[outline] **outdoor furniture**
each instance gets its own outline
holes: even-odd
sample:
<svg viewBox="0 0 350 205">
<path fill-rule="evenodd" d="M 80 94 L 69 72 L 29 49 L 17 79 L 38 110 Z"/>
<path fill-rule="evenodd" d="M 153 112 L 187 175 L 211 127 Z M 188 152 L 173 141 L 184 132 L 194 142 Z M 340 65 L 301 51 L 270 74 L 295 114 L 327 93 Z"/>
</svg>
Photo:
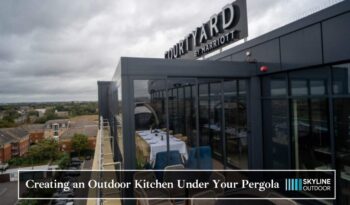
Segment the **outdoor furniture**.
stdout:
<svg viewBox="0 0 350 205">
<path fill-rule="evenodd" d="M 150 147 L 144 139 L 143 139 L 138 135 L 137 134 L 135 139 L 136 145 L 136 155 L 137 161 L 141 164 L 146 164 L 148 162 L 150 155 Z"/>
<path fill-rule="evenodd" d="M 154 189 L 149 188 L 151 189 L 134 188 L 134 193 L 136 198 L 169 198 L 170 196 L 169 192 L 165 189 L 160 190 Z M 167 199 L 147 200 L 149 199 L 138 199 L 138 203 L 141 205 L 172 205 L 171 201 Z M 136 172 L 134 175 L 134 180 L 143 180 L 143 179 L 147 181 L 156 181 L 156 177 L 153 172 Z"/>
<path fill-rule="evenodd" d="M 225 182 L 226 180 L 225 176 L 222 174 L 218 172 L 213 171 L 208 181 L 219 180 L 222 182 Z M 224 188 L 220 188 L 214 189 L 213 183 L 211 183 L 209 187 L 209 189 L 215 190 L 216 197 L 217 196 L 223 196 L 225 192 L 225 189 Z"/>
<path fill-rule="evenodd" d="M 188 139 L 188 137 L 181 134 L 175 134 L 174 137 L 186 143 L 187 143 Z"/>
<path fill-rule="evenodd" d="M 201 192 L 196 194 L 192 196 L 190 203 L 192 205 L 215 205 L 216 201 L 217 201 L 216 198 L 215 192 L 211 190 L 206 190 L 208 191 Z M 203 200 L 199 198 L 213 198 L 210 200 Z"/>
<path fill-rule="evenodd" d="M 211 148 L 208 146 L 202 146 L 198 148 L 191 148 L 189 152 L 189 156 L 186 165 L 186 167 L 190 169 L 213 169 L 212 159 Z"/>
<path fill-rule="evenodd" d="M 181 139 L 183 135 L 181 133 L 179 134 L 175 134 L 174 137 L 178 139 Z"/>
<path fill-rule="evenodd" d="M 175 184 L 177 183 L 178 177 L 178 173 L 176 172 L 167 172 L 167 170 L 180 170 L 178 171 L 184 170 L 184 165 L 182 164 L 178 164 L 174 165 L 166 166 L 164 170 L 166 170 L 165 171 L 163 175 L 163 181 L 166 182 L 171 182 Z M 172 198 L 185 198 L 186 196 L 186 189 L 176 188 L 176 187 L 174 188 L 169 190 L 170 194 Z M 179 204 L 185 204 L 185 200 L 175 200 L 174 203 Z"/>
<path fill-rule="evenodd" d="M 166 151 L 157 153 L 155 162 L 154 167 L 155 170 L 162 170 L 166 167 L 170 165 L 183 164 L 182 159 L 180 154 L 177 150 L 173 150 L 168 152 Z"/>
<path fill-rule="evenodd" d="M 142 155 L 146 157 L 147 161 L 153 164 L 156 157 L 157 153 L 167 151 L 167 133 L 157 129 L 157 133 L 153 132 L 152 134 L 149 130 L 145 130 L 141 131 L 137 131 L 136 134 L 136 139 L 138 135 L 141 139 L 140 143 L 137 138 L 136 140 L 137 148 L 140 152 L 144 152 L 145 149 L 146 151 L 147 152 Z M 176 150 L 187 160 L 188 156 L 186 145 L 184 142 L 178 139 L 171 135 L 169 135 L 169 142 L 170 150 Z M 137 145 L 140 144 L 141 142 L 141 145 Z M 149 149 L 149 154 L 148 152 Z"/>
<path fill-rule="evenodd" d="M 186 136 L 182 136 L 182 142 L 183 140 L 186 144 L 188 141 L 188 137 Z"/>
</svg>

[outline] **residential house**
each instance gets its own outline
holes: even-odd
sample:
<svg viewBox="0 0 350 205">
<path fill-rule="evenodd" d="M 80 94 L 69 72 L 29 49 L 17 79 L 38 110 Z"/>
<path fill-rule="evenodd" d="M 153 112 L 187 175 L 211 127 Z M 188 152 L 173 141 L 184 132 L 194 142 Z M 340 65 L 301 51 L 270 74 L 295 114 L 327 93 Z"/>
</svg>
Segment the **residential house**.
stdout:
<svg viewBox="0 0 350 205">
<path fill-rule="evenodd" d="M 88 136 L 89 148 L 92 150 L 96 149 L 95 148 L 96 142 L 96 138 L 98 130 L 97 124 L 95 122 L 87 121 L 81 121 L 79 122 L 72 122 L 69 129 L 63 133 L 59 140 L 60 148 L 63 151 L 70 152 L 74 150 L 72 150 L 71 141 L 75 133 L 76 134 L 82 134 Z"/>
<path fill-rule="evenodd" d="M 34 110 L 38 112 L 38 117 L 43 117 L 45 115 L 46 111 L 46 109 L 44 108 L 40 108 L 42 109 L 36 109 Z"/>
<path fill-rule="evenodd" d="M 58 140 L 63 133 L 68 130 L 70 122 L 69 119 L 59 119 L 57 120 L 50 120 L 45 123 L 44 134 L 44 138 L 52 138 Z"/>
<path fill-rule="evenodd" d="M 24 155 L 28 152 L 29 146 L 29 133 L 24 129 L 20 127 L 16 127 L 18 128 L 6 128 L 0 129 L 0 163 L 6 162 L 7 161 L 14 157 L 19 157 Z"/>
<path fill-rule="evenodd" d="M 30 144 L 34 144 L 37 143 L 43 139 L 44 139 L 44 134 L 45 124 L 26 124 L 28 125 L 23 125 L 22 128 L 26 130 L 29 134 L 29 138 Z"/>
<path fill-rule="evenodd" d="M 68 117 L 69 116 L 69 112 L 67 111 L 59 111 L 55 110 L 55 114 L 59 117 Z"/>
</svg>

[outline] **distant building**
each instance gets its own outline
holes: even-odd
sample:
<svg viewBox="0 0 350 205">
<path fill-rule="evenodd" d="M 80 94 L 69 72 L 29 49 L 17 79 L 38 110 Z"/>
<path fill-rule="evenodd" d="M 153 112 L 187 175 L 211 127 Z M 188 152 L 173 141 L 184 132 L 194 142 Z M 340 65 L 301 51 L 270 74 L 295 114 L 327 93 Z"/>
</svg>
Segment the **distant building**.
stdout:
<svg viewBox="0 0 350 205">
<path fill-rule="evenodd" d="M 22 128 L 26 130 L 29 134 L 29 140 L 30 144 L 35 144 L 44 139 L 44 136 L 45 124 L 29 124 L 27 125 L 23 125 Z"/>
<path fill-rule="evenodd" d="M 93 150 L 95 149 L 96 141 L 96 137 L 98 130 L 97 124 L 95 122 L 85 121 L 82 121 L 78 122 L 73 122 L 70 124 L 70 128 L 65 132 L 64 132 L 60 138 L 59 142 L 61 151 L 71 152 L 72 151 L 71 141 L 75 133 L 76 134 L 82 134 L 87 136 L 88 137 L 89 147 L 92 151 Z"/>
<path fill-rule="evenodd" d="M 14 123 L 18 124 L 22 124 L 26 122 L 27 116 L 24 112 L 23 114 L 20 114 L 22 115 L 17 118 L 13 120 L 16 122 Z"/>
<path fill-rule="evenodd" d="M 45 115 L 46 111 L 46 109 L 44 108 L 40 108 L 42 109 L 36 109 L 34 110 L 38 112 L 38 117 L 43 117 Z"/>
<path fill-rule="evenodd" d="M 58 140 L 63 133 L 68 130 L 70 122 L 69 119 L 59 119 L 57 120 L 50 120 L 45 123 L 44 134 L 44 138 L 52 138 Z"/>
<path fill-rule="evenodd" d="M 59 111 L 55 110 L 55 114 L 59 117 L 68 117 L 69 116 L 69 112 L 67 111 Z"/>
<path fill-rule="evenodd" d="M 2 120 L 5 116 L 5 112 L 0 112 L 0 120 Z"/>
<path fill-rule="evenodd" d="M 16 128 L 6 128 L 0 129 L 0 163 L 6 162 L 7 161 L 14 157 L 18 157 L 22 156 L 28 152 L 29 146 L 29 133 L 24 129 L 20 127 Z"/>
</svg>

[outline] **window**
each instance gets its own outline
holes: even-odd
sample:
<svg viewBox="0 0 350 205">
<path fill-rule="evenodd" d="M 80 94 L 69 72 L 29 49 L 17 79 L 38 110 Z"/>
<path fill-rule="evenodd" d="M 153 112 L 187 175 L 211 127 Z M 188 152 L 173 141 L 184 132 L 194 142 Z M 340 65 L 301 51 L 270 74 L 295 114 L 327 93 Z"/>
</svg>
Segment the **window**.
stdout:
<svg viewBox="0 0 350 205">
<path fill-rule="evenodd" d="M 350 81 L 349 83 L 350 75 L 350 64 L 340 64 L 342 65 L 337 65 L 333 66 L 332 72 L 333 82 L 333 93 L 337 95 L 340 94 L 350 94 Z"/>
<path fill-rule="evenodd" d="M 178 150 L 185 159 L 189 157 L 189 153 L 200 146 L 206 146 L 210 147 L 212 167 L 216 169 L 222 169 L 227 165 L 234 168 L 248 168 L 247 112 L 246 103 L 246 80 L 203 79 L 177 78 L 169 78 L 166 80 L 134 80 L 134 95 L 135 109 L 134 113 L 135 125 L 135 136 L 137 168 L 142 168 L 148 166 L 154 166 L 155 159 L 158 152 L 168 151 L 169 145 L 169 151 Z M 197 127 L 197 119 L 199 123 L 199 127 Z M 170 123 L 166 123 L 167 118 Z M 155 129 L 157 133 L 152 133 Z M 169 128 L 167 133 L 167 124 Z"/>
<path fill-rule="evenodd" d="M 286 96 L 287 94 L 287 82 L 286 75 L 284 74 L 276 74 L 278 75 L 274 75 L 266 77 L 263 80 L 263 96 Z"/>
<path fill-rule="evenodd" d="M 227 156 L 227 163 L 232 166 L 243 169 L 248 168 L 248 152 L 247 129 L 247 118 L 246 101 L 245 97 L 246 93 L 246 80 L 230 80 L 223 82 L 224 101 L 225 123 L 226 148 Z"/>
<path fill-rule="evenodd" d="M 270 100 L 263 100 L 263 113 L 264 121 L 263 119 L 264 135 L 264 154 L 265 168 L 270 169 L 289 169 L 289 157 L 288 152 L 290 141 L 289 143 L 288 112 L 288 101 L 284 99 L 272 99 Z"/>
<path fill-rule="evenodd" d="M 339 204 L 348 204 L 350 195 L 346 190 L 350 190 L 350 124 L 350 97 L 349 93 L 350 89 L 350 83 L 349 79 L 350 75 L 350 64 L 342 64 L 340 65 L 336 65 L 332 67 L 333 86 L 332 84 L 334 96 L 333 104 L 334 122 L 334 133 L 336 145 L 335 146 L 336 167 L 338 175 L 337 179 L 340 181 L 337 184 L 341 187 L 340 196 L 338 198 L 340 202 Z"/>
</svg>

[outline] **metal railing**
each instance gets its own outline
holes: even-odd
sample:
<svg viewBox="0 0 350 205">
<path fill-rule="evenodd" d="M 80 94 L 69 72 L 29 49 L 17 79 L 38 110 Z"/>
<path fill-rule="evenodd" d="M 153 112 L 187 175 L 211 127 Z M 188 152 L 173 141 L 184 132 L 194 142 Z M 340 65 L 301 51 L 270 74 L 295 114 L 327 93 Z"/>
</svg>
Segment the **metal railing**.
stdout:
<svg viewBox="0 0 350 205">
<path fill-rule="evenodd" d="M 100 119 L 99 129 L 98 140 L 99 151 L 98 164 L 98 170 L 100 170 L 99 179 L 101 182 L 103 170 L 105 170 L 105 167 L 108 166 L 114 165 L 115 169 L 120 170 L 121 168 L 121 162 L 117 161 L 114 161 L 115 145 L 115 141 L 114 137 L 110 135 L 109 129 L 110 129 L 109 121 L 101 116 Z M 104 197 L 103 196 L 103 194 L 101 190 L 99 190 L 98 193 L 97 205 L 102 205 L 106 201 L 100 198 Z M 110 141 L 111 147 L 111 152 L 107 153 L 104 152 L 106 144 L 109 146 L 109 143 L 106 143 L 106 141 Z M 108 156 L 112 156 L 113 162 L 105 162 L 105 157 L 107 157 Z M 108 131 L 108 136 L 104 136 L 106 135 L 106 131 Z M 119 193 L 121 192 L 117 192 L 115 193 Z"/>
</svg>

